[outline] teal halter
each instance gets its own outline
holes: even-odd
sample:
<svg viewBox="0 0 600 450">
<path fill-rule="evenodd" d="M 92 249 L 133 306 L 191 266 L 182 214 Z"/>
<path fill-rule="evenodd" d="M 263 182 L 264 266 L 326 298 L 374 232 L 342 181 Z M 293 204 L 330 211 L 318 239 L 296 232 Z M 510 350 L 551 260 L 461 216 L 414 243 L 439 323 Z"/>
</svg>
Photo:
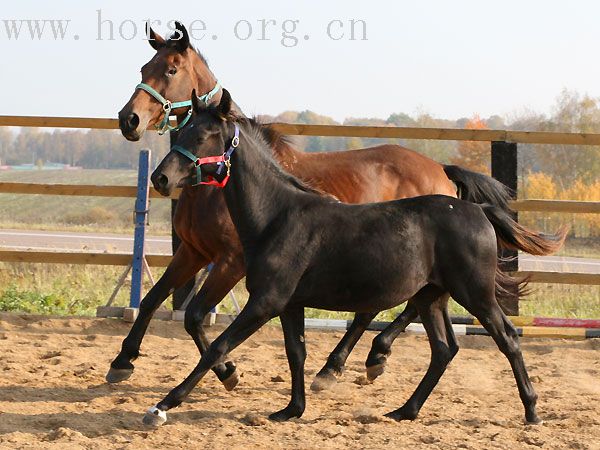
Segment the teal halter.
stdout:
<svg viewBox="0 0 600 450">
<path fill-rule="evenodd" d="M 190 100 L 177 102 L 172 102 L 166 99 L 157 91 L 146 83 L 141 83 L 136 86 L 136 90 L 140 89 L 148 93 L 160 103 L 163 105 L 164 117 L 160 124 L 155 126 L 159 135 L 163 135 L 166 131 L 177 131 L 184 127 L 189 120 L 192 114 L 192 101 Z M 169 124 L 169 119 L 173 109 L 181 108 L 185 107 L 189 108 L 186 117 L 174 127 Z M 198 97 L 198 99 L 208 105 L 212 99 L 218 92 L 222 88 L 217 80 L 214 88 L 208 93 Z"/>
</svg>

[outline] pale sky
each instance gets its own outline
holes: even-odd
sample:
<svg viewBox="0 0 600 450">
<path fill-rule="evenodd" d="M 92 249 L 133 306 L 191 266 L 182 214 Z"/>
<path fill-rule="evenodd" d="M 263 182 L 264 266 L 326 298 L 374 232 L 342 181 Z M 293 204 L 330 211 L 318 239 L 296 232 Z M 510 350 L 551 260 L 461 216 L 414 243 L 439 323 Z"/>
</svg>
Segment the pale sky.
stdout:
<svg viewBox="0 0 600 450">
<path fill-rule="evenodd" d="M 156 29 L 165 34 L 167 21 L 177 19 L 188 25 L 195 19 L 206 23 L 205 37 L 194 42 L 208 59 L 212 70 L 247 114 L 276 114 L 286 110 L 311 110 L 340 120 L 346 117 L 385 117 L 394 112 L 428 112 L 437 117 L 455 119 L 477 113 L 485 117 L 494 114 L 504 115 L 527 108 L 548 114 L 556 96 L 565 88 L 600 97 L 600 59 L 597 52 L 600 41 L 600 1 L 505 0 L 501 2 L 458 0 L 378 1 L 318 0 L 190 1 L 39 1 L 23 0 L 3 3 L 0 13 L 0 43 L 3 51 L 0 79 L 3 90 L 0 115 L 115 117 L 140 80 L 139 68 L 152 57 L 153 51 L 143 37 L 143 25 L 148 18 L 163 21 Z M 50 19 L 70 20 L 65 40 L 55 40 L 48 25 L 41 40 L 32 40 L 24 23 L 19 39 L 8 39 L 5 20 Z M 298 20 L 296 32 L 285 41 L 290 47 L 282 45 L 282 22 Z M 349 20 L 363 20 L 366 25 L 366 41 L 358 22 L 356 41 L 350 40 Z M 110 24 L 103 24 L 102 40 L 98 40 L 98 8 L 102 19 L 112 21 L 115 40 L 109 40 Z M 270 40 L 261 40 L 261 21 L 271 20 L 264 36 Z M 138 34 L 129 41 L 119 35 L 120 25 L 125 38 L 133 37 L 133 26 L 134 22 Z"/>
</svg>

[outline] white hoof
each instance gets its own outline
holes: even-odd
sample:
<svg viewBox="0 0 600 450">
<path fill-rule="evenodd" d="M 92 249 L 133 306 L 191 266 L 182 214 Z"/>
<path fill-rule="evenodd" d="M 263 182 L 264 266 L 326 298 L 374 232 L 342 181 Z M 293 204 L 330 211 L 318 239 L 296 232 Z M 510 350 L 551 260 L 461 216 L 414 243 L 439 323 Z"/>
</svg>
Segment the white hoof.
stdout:
<svg viewBox="0 0 600 450">
<path fill-rule="evenodd" d="M 159 410 L 155 405 L 146 412 L 143 418 L 143 424 L 154 427 L 159 427 L 167 421 L 167 415 L 165 411 Z"/>
</svg>

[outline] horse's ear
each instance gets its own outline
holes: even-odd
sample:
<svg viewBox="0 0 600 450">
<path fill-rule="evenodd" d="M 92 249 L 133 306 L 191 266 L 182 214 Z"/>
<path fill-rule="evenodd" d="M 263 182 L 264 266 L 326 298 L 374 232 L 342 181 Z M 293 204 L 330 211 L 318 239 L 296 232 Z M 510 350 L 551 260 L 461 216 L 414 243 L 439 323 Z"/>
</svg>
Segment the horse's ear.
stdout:
<svg viewBox="0 0 600 450">
<path fill-rule="evenodd" d="M 184 25 L 180 21 L 175 21 L 175 30 L 180 37 L 177 39 L 173 39 L 176 43 L 176 47 L 177 51 L 181 53 L 185 52 L 190 45 L 190 40 L 189 35 Z"/>
<path fill-rule="evenodd" d="M 154 31 L 151 27 L 149 22 L 146 22 L 146 35 L 148 39 L 149 44 L 157 51 L 164 46 L 166 42 L 164 38 L 156 33 Z"/>
<path fill-rule="evenodd" d="M 228 117 L 231 111 L 232 107 L 232 99 L 230 94 L 227 90 L 223 88 L 220 102 L 218 106 L 218 110 L 220 114 L 224 117 Z"/>
<path fill-rule="evenodd" d="M 198 97 L 194 88 L 191 95 L 192 106 L 193 110 L 195 113 L 199 113 L 203 106 L 200 99 Z"/>
</svg>

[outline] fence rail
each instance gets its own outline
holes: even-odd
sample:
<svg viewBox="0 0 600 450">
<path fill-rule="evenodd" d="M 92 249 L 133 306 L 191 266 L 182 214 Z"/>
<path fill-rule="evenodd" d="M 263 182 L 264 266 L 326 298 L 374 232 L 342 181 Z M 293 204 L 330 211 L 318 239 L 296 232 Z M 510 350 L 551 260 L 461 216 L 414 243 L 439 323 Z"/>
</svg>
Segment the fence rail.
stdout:
<svg viewBox="0 0 600 450">
<path fill-rule="evenodd" d="M 515 131 L 507 130 L 475 130 L 440 128 L 392 127 L 325 125 L 316 125 L 273 123 L 272 126 L 279 132 L 289 135 L 312 136 L 386 138 L 473 141 L 501 141 L 517 143 L 540 144 L 589 145 L 600 145 L 600 134 L 590 133 L 572 133 Z M 0 126 L 37 127 L 99 129 L 118 129 L 118 119 L 104 118 L 48 117 L 27 116 L 0 116 Z"/>
<path fill-rule="evenodd" d="M 109 197 L 120 197 L 135 198 L 137 193 L 137 186 L 99 185 L 77 185 L 0 182 L 0 193 L 9 194 L 26 194 L 43 195 L 76 196 Z M 511 206 L 515 211 L 574 213 L 600 213 L 600 202 L 560 200 L 529 199 L 512 201 Z M 150 188 L 150 198 L 164 198 L 154 188 Z M 181 190 L 176 190 L 170 198 L 177 199 Z"/>
</svg>

